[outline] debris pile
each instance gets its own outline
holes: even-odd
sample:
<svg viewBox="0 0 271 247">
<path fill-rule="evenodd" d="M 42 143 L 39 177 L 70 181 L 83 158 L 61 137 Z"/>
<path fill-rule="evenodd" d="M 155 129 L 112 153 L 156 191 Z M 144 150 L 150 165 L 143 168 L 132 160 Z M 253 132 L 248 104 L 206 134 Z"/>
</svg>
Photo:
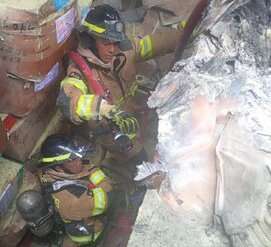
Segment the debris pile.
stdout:
<svg viewBox="0 0 271 247">
<path fill-rule="evenodd" d="M 205 232 L 211 225 L 232 241 L 231 245 L 221 236 L 217 237 L 215 246 L 269 246 L 270 242 L 270 208 L 268 200 L 270 196 L 271 126 L 270 121 L 271 117 L 270 84 L 271 75 L 270 64 L 271 59 L 270 34 L 270 3 L 265 1 L 211 1 L 208 10 L 199 27 L 194 31 L 190 46 L 186 53 L 191 55 L 179 61 L 174 67 L 160 82 L 156 90 L 149 99 L 149 106 L 157 109 L 159 117 L 158 145 L 157 150 L 159 154 L 157 169 L 167 170 L 168 176 L 160 188 L 159 195 L 172 211 L 162 205 L 158 206 L 159 214 L 172 215 L 161 222 L 154 214 L 150 220 L 150 214 L 154 213 L 149 205 L 151 198 L 157 202 L 157 198 L 151 193 L 146 197 L 138 222 L 139 226 L 143 221 L 156 221 L 156 225 L 148 227 L 143 235 L 151 238 L 145 238 L 139 233 L 134 232 L 130 246 L 136 241 L 141 240 L 155 239 L 156 243 L 164 243 L 164 238 L 155 235 L 156 230 L 167 231 L 162 236 L 169 234 L 173 240 L 170 246 L 198 246 L 199 240 L 194 238 L 196 231 L 202 241 L 201 246 L 213 246 L 214 239 Z M 141 171 L 147 175 L 146 169 L 141 169 L 138 176 L 142 176 Z M 175 216 L 183 227 L 176 225 Z"/>
</svg>

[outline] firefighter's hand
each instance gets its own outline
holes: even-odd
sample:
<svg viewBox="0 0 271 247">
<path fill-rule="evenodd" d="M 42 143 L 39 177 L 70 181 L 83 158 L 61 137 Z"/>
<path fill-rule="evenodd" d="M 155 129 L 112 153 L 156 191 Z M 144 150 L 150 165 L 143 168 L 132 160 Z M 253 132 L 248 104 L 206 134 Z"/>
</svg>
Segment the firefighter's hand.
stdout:
<svg viewBox="0 0 271 247">
<path fill-rule="evenodd" d="M 112 118 L 112 112 L 116 111 L 116 106 L 114 105 L 109 104 L 106 100 L 102 100 L 100 105 L 99 112 L 100 117 L 104 117 L 108 119 Z"/>
<path fill-rule="evenodd" d="M 128 135 L 131 140 L 135 138 L 138 130 L 139 126 L 137 119 L 135 118 L 133 114 L 122 111 L 112 111 L 111 114 L 112 117 L 111 118 L 112 122 L 119 128 L 122 133 Z"/>
</svg>

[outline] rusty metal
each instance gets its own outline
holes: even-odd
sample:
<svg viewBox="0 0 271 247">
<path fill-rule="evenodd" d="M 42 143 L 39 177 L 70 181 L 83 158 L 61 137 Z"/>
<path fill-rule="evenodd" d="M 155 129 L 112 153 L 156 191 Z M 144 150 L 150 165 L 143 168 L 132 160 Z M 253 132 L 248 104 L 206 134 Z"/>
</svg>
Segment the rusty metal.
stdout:
<svg viewBox="0 0 271 247">
<path fill-rule="evenodd" d="M 205 10 L 208 5 L 208 0 L 200 0 L 196 6 L 193 10 L 183 31 L 181 34 L 178 44 L 177 48 L 176 48 L 174 56 L 170 69 L 174 66 L 175 62 L 179 60 L 181 57 L 186 46 L 193 31 L 201 19 L 203 14 Z"/>
<path fill-rule="evenodd" d="M 0 154 L 3 153 L 4 149 L 5 150 L 7 143 L 7 136 L 5 131 L 4 128 L 2 121 L 0 119 Z"/>
</svg>

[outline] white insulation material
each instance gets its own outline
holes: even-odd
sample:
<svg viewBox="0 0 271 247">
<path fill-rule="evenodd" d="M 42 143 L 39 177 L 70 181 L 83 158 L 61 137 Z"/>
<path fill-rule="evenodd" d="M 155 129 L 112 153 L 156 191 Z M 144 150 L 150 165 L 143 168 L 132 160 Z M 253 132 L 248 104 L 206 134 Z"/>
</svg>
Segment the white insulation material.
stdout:
<svg viewBox="0 0 271 247">
<path fill-rule="evenodd" d="M 156 90 L 149 99 L 148 105 L 152 108 L 156 108 L 159 116 L 158 143 L 159 163 L 168 174 L 158 193 L 153 191 L 147 193 L 138 217 L 134 232 L 130 240 L 129 247 L 144 246 L 173 246 L 192 247 L 197 246 L 208 247 L 232 246 L 236 247 L 249 246 L 271 246 L 271 229 L 266 219 L 270 217 L 270 206 L 267 199 L 270 194 L 271 135 L 271 44 L 270 40 L 271 26 L 271 2 L 262 0 L 252 1 L 218 1 L 211 1 L 201 24 L 194 32 L 193 48 L 190 56 L 177 62 L 172 70 L 160 82 Z M 146 169 L 139 169 L 139 178 L 142 170 L 146 174 Z"/>
</svg>

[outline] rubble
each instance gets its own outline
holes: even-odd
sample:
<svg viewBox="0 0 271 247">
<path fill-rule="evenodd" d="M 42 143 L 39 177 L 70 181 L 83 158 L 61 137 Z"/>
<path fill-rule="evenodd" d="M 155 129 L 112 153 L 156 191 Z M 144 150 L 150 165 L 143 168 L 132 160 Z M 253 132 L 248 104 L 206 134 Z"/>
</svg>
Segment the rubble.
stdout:
<svg viewBox="0 0 271 247">
<path fill-rule="evenodd" d="M 200 0 L 193 0 L 184 3 L 179 1 L 165 0 L 167 1 L 158 0 L 160 1 L 148 0 L 143 0 L 143 6 L 145 6 L 148 8 L 160 7 L 155 9 L 158 10 L 161 23 L 162 26 L 167 26 L 178 23 L 179 22 L 183 20 L 187 20 L 191 12 L 191 11 L 196 5 L 199 1 Z"/>
<path fill-rule="evenodd" d="M 270 128 L 271 110 L 270 95 L 270 44 L 268 36 L 270 25 L 270 4 L 265 1 L 210 1 L 208 12 L 200 25 L 194 32 L 192 55 L 188 57 L 183 57 L 161 81 L 149 100 L 149 106 L 156 108 L 159 116 L 158 144 L 159 162 L 168 173 L 168 177 L 163 183 L 159 192 L 148 192 L 142 206 L 128 246 L 220 246 L 270 246 L 270 211 L 268 211 L 268 198 L 271 192 L 270 181 Z"/>
<path fill-rule="evenodd" d="M 137 177 L 139 184 L 158 187 L 158 191 L 148 191 L 134 226 L 129 222 L 120 222 L 118 226 L 123 233 L 116 238 L 113 231 L 106 242 L 109 246 L 115 241 L 125 246 L 130 234 L 129 247 L 146 246 L 221 247 L 270 246 L 271 218 L 270 201 L 271 103 L 270 36 L 270 4 L 263 0 L 235 0 L 229 1 L 211 0 L 202 22 L 194 31 L 191 41 L 182 58 L 160 82 L 148 102 L 149 106 L 156 109 L 159 116 L 159 129 L 157 150 L 159 154 L 153 163 L 143 163 Z M 64 76 L 63 56 L 75 46 L 75 36 L 71 29 L 85 16 L 91 4 L 108 3 L 121 11 L 121 15 L 127 23 L 127 32 L 130 38 L 140 37 L 161 30 L 178 26 L 181 21 L 186 21 L 199 0 L 183 1 L 162 1 L 144 0 L 140 1 L 106 0 L 89 1 L 83 0 L 50 1 L 46 0 L 28 1 L 16 0 L 2 0 L 0 6 L 0 152 L 5 158 L 0 157 L 1 196 L 0 197 L 0 246 L 13 247 L 17 245 L 26 233 L 25 223 L 16 210 L 14 202 L 18 194 L 26 190 L 39 188 L 37 178 L 26 169 L 21 186 L 23 167 L 29 159 L 38 153 L 41 144 L 48 135 L 58 132 L 70 132 L 59 111 L 55 110 L 55 100 L 59 86 L 59 82 Z M 160 79 L 171 63 L 174 56 L 170 55 L 138 65 L 139 73 L 155 80 Z M 154 172 L 156 176 L 149 176 L 144 180 L 145 174 Z M 102 157 L 104 150 L 98 150 Z M 23 165 L 17 163 L 12 160 L 20 161 Z M 1 204 L 4 197 L 6 204 Z M 10 194 L 5 197 L 7 190 Z"/>
</svg>

